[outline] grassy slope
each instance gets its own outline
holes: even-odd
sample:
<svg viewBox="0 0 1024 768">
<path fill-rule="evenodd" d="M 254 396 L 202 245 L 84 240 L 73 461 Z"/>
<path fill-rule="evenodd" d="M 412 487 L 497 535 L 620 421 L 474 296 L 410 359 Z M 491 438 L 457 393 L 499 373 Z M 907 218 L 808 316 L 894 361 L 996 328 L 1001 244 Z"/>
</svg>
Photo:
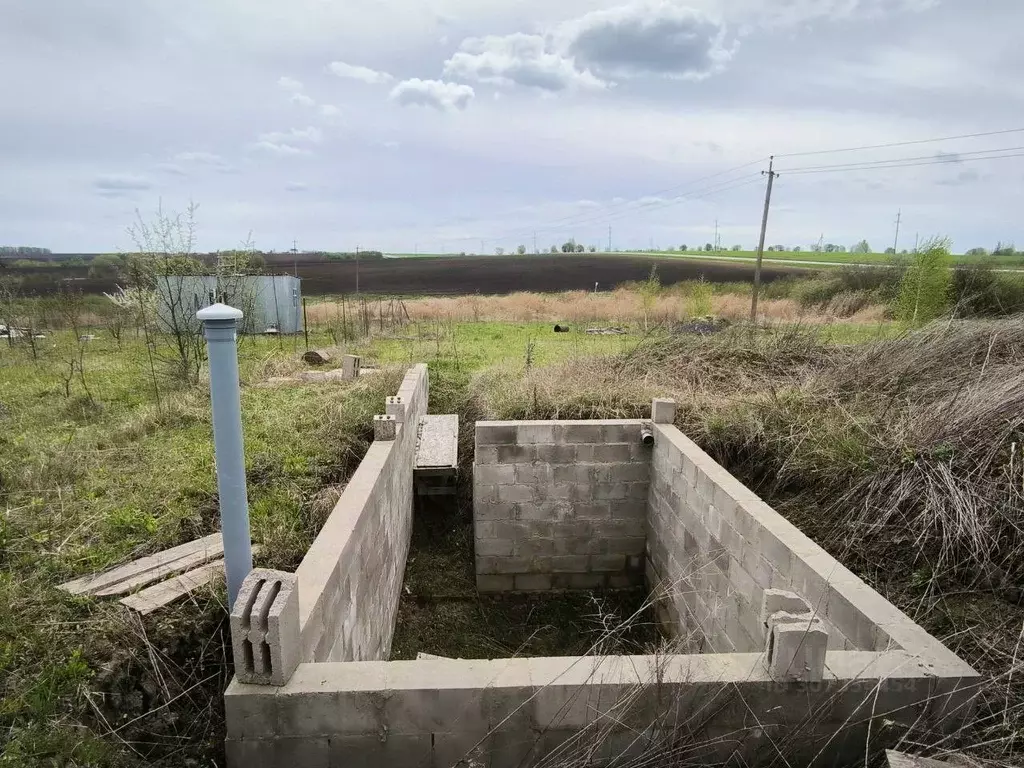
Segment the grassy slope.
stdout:
<svg viewBox="0 0 1024 768">
<path fill-rule="evenodd" d="M 140 623 L 112 601 L 72 598 L 54 587 L 65 580 L 219 530 L 208 395 L 204 384 L 176 391 L 165 382 L 161 409 L 155 407 L 141 342 L 127 341 L 122 350 L 105 337 L 86 346 L 84 379 L 95 399 L 91 402 L 77 380 L 68 399 L 57 375 L 75 341 L 60 331 L 49 337 L 38 361 L 21 348 L 0 349 L 0 495 L 7 509 L 0 523 L 0 675 L 0 763 L 23 765 L 45 762 L 113 765 L 161 759 L 176 765 L 186 755 L 216 754 L 220 748 L 220 696 L 229 668 L 224 655 L 223 597 L 216 587 Z M 242 400 L 253 540 L 270 543 L 257 561 L 265 565 L 294 568 L 323 518 L 316 492 L 348 475 L 371 435 L 370 418 L 395 377 L 382 375 L 376 383 L 347 387 L 314 383 L 292 388 L 244 388 Z M 284 354 L 273 341 L 244 341 L 241 350 L 242 379 L 263 378 L 269 360 Z M 102 734 L 130 722 L 116 737 Z"/>
</svg>

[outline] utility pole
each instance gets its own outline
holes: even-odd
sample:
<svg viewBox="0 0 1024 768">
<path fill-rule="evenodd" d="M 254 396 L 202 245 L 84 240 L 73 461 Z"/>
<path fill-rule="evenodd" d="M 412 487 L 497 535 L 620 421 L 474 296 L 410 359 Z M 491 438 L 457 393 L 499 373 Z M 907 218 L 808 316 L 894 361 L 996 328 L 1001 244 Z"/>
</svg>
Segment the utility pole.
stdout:
<svg viewBox="0 0 1024 768">
<path fill-rule="evenodd" d="M 291 251 L 293 258 L 293 273 L 297 278 L 297 252 L 298 254 L 297 245 L 297 240 L 293 239 L 293 245 Z"/>
<path fill-rule="evenodd" d="M 718 220 L 716 216 L 715 223 L 714 250 L 716 254 L 720 249 L 719 231 L 718 224 Z"/>
<path fill-rule="evenodd" d="M 534 255 L 539 253 L 537 246 L 537 236 L 536 231 L 534 231 L 533 236 Z"/>
<path fill-rule="evenodd" d="M 359 297 L 359 258 L 360 248 L 358 244 L 355 251 L 356 259 L 356 281 L 355 288 L 356 296 Z"/>
<path fill-rule="evenodd" d="M 608 231 L 608 252 L 612 252 L 612 228 L 609 224 Z"/>
<path fill-rule="evenodd" d="M 766 173 L 768 177 L 764 207 L 756 260 L 750 319 L 752 323 L 756 323 L 758 298 L 761 279 L 761 269 L 771 195 L 774 179 L 776 175 L 773 169 L 774 156 L 771 155 L 769 169 Z"/>
<path fill-rule="evenodd" d="M 480 255 L 485 255 L 485 240 L 481 239 L 480 244 L 481 242 Z"/>
<path fill-rule="evenodd" d="M 895 236 L 893 250 L 894 254 L 898 253 L 898 241 L 901 218 L 901 208 L 898 212 L 897 217 L 895 224 Z"/>
</svg>

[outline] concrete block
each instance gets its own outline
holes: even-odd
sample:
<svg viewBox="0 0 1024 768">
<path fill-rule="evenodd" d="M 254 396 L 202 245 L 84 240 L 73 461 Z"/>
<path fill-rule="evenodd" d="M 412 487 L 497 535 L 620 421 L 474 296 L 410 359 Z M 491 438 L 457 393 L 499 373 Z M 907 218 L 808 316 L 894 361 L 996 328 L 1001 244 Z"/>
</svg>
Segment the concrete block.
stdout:
<svg viewBox="0 0 1024 768">
<path fill-rule="evenodd" d="M 397 768 L 417 768 L 429 764 L 432 747 L 432 733 L 408 734 L 387 733 L 378 735 L 342 736 L 330 739 L 329 754 L 331 768 L 379 768 L 383 766 L 393 766 Z M 293 768 L 301 768 L 297 763 Z"/>
<path fill-rule="evenodd" d="M 793 614 L 813 613 L 808 602 L 792 591 L 774 588 L 764 589 L 759 615 L 761 622 L 767 626 L 772 615 L 781 611 Z"/>
<path fill-rule="evenodd" d="M 606 444 L 593 446 L 593 461 L 599 463 L 627 463 L 631 461 L 630 444 L 625 443 L 621 444 Z"/>
<path fill-rule="evenodd" d="M 509 485 L 515 483 L 515 465 L 493 464 L 483 464 L 481 465 L 475 465 L 473 471 L 474 483 L 479 483 L 485 485 Z"/>
<path fill-rule="evenodd" d="M 599 423 L 576 423 L 567 425 L 562 429 L 562 438 L 564 442 L 576 444 L 588 444 L 599 443 L 603 441 L 602 430 L 602 425 Z"/>
<path fill-rule="evenodd" d="M 537 573 L 533 574 L 516 574 L 514 577 L 514 589 L 517 591 L 546 591 L 552 589 L 552 578 L 551 574 L 544 574 Z"/>
<path fill-rule="evenodd" d="M 236 675 L 240 682 L 265 685 L 284 685 L 297 667 L 302 651 L 299 623 L 298 583 L 295 574 L 265 569 L 254 569 L 244 580 L 230 615 L 233 655 Z"/>
<path fill-rule="evenodd" d="M 629 443 L 640 440 L 640 431 L 641 427 L 639 422 L 632 424 L 603 424 L 601 430 L 601 438 L 603 443 Z"/>
<path fill-rule="evenodd" d="M 590 557 L 590 569 L 594 572 L 610 572 L 621 571 L 625 569 L 626 559 L 624 555 L 594 555 Z"/>
<path fill-rule="evenodd" d="M 588 571 L 589 558 L 585 555 L 565 555 L 552 557 L 551 562 L 551 568 L 553 573 L 583 573 Z"/>
<path fill-rule="evenodd" d="M 397 422 L 394 416 L 386 415 L 376 415 L 373 417 L 374 437 L 374 441 L 395 441 L 397 433 Z"/>
<path fill-rule="evenodd" d="M 497 462 L 509 464 L 520 463 L 529 463 L 537 460 L 538 450 L 538 446 L 534 445 L 516 445 L 500 444 L 496 446 L 497 450 Z"/>
<path fill-rule="evenodd" d="M 358 377 L 361 369 L 361 357 L 354 355 L 342 355 L 342 379 L 353 379 Z"/>
<path fill-rule="evenodd" d="M 532 537 L 518 539 L 513 542 L 513 554 L 518 557 L 525 557 L 530 558 L 540 556 L 550 556 L 554 555 L 554 540 L 547 538 L 539 538 Z"/>
<path fill-rule="evenodd" d="M 780 682 L 790 680 L 808 682 L 818 682 L 823 680 L 826 651 L 828 643 L 828 633 L 823 621 L 808 614 L 799 615 L 778 612 L 769 617 L 769 622 L 765 663 L 768 670 L 774 679 Z"/>
<path fill-rule="evenodd" d="M 385 409 L 385 415 L 392 415 L 397 423 L 406 423 L 407 404 L 401 396 L 390 396 L 386 398 Z"/>
<path fill-rule="evenodd" d="M 600 589 L 606 586 L 607 581 L 605 573 L 573 573 L 569 575 L 571 588 L 588 590 L 593 589 Z"/>
<path fill-rule="evenodd" d="M 659 424 L 672 424 L 674 420 L 676 408 L 676 403 L 673 399 L 663 398 L 656 398 L 652 400 L 651 417 L 652 422 Z"/>
<path fill-rule="evenodd" d="M 509 468 L 514 470 L 515 482 L 519 484 L 550 484 L 552 481 L 552 473 L 551 466 L 546 463 L 541 462 L 533 464 L 519 464 L 513 465 Z"/>
<path fill-rule="evenodd" d="M 512 575 L 496 574 L 486 574 L 478 573 L 476 577 L 477 590 L 480 592 L 509 592 L 514 590 L 514 578 Z"/>
<path fill-rule="evenodd" d="M 529 424 L 527 425 L 521 425 L 516 428 L 516 443 L 521 445 L 530 444 L 551 444 L 555 443 L 556 437 L 556 428 L 554 424 Z"/>
<path fill-rule="evenodd" d="M 515 554 L 515 545 L 512 539 L 478 539 L 475 543 L 474 549 L 476 556 L 506 557 Z"/>
<path fill-rule="evenodd" d="M 535 489 L 528 485 L 517 484 L 513 485 L 504 485 L 498 486 L 498 498 L 499 502 L 514 503 L 533 502 L 536 497 Z"/>
<path fill-rule="evenodd" d="M 517 427 L 513 425 L 502 424 L 498 425 L 481 422 L 477 422 L 475 428 L 475 444 L 477 448 L 487 445 L 511 446 L 516 444 Z"/>
<path fill-rule="evenodd" d="M 581 454 L 577 446 L 570 444 L 538 444 L 533 446 L 534 450 L 533 456 L 530 460 L 534 460 L 550 464 L 569 464 L 583 459 Z"/>
<path fill-rule="evenodd" d="M 497 486 L 481 486 L 474 489 L 474 518 L 477 523 L 487 521 L 496 522 L 517 520 L 519 514 L 519 505 L 514 503 L 497 501 Z M 485 496 L 480 496 L 481 488 L 485 492 Z"/>
<path fill-rule="evenodd" d="M 597 483 L 592 488 L 593 498 L 598 501 L 622 500 L 627 498 L 629 489 L 629 484 L 623 483 Z"/>
</svg>

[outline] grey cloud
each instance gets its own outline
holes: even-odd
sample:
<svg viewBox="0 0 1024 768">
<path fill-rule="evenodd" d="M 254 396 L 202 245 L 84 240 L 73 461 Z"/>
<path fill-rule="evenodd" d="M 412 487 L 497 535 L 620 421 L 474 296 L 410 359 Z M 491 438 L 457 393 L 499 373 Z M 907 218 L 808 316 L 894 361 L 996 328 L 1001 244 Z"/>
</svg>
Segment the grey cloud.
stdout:
<svg viewBox="0 0 1024 768">
<path fill-rule="evenodd" d="M 92 184 L 96 189 L 102 192 L 120 192 L 149 190 L 153 185 L 149 180 L 143 177 L 131 174 L 105 174 L 97 177 Z"/>
<path fill-rule="evenodd" d="M 934 154 L 934 158 L 939 162 L 953 164 L 962 164 L 962 158 L 958 153 L 939 151 Z"/>
<path fill-rule="evenodd" d="M 285 185 L 285 190 L 289 192 L 303 192 L 308 190 L 309 188 L 308 184 L 301 182 L 290 182 Z"/>
<path fill-rule="evenodd" d="M 563 26 L 561 32 L 568 40 L 567 51 L 573 55 L 578 65 L 590 67 L 599 75 L 615 78 L 625 78 L 643 75 L 656 75 L 679 79 L 698 80 L 703 79 L 723 69 L 734 55 L 736 44 L 726 45 L 726 26 L 708 16 L 675 0 L 644 0 L 612 9 L 593 12 Z"/>
<path fill-rule="evenodd" d="M 187 172 L 179 165 L 172 163 L 161 163 L 156 166 L 156 170 L 165 173 L 177 176 L 188 176 Z"/>
<path fill-rule="evenodd" d="M 378 71 L 364 66 L 354 65 L 339 61 L 335 61 L 330 63 L 327 67 L 328 71 L 340 78 L 355 80 L 370 84 L 381 84 L 389 82 L 394 79 L 392 75 L 386 72 Z"/>
<path fill-rule="evenodd" d="M 467 85 L 434 80 L 424 80 L 414 78 L 400 82 L 391 92 L 389 99 L 403 106 L 426 106 L 442 111 L 464 110 L 475 95 L 474 89 Z"/>
<path fill-rule="evenodd" d="M 973 169 L 970 169 L 961 171 L 953 177 L 943 179 L 937 182 L 941 186 L 959 186 L 973 183 L 977 181 L 981 180 L 982 176 L 979 172 Z"/>
<path fill-rule="evenodd" d="M 587 70 L 579 70 L 572 59 L 551 48 L 543 36 L 518 33 L 505 36 L 488 36 L 463 40 L 459 50 L 444 65 L 445 74 L 453 77 L 504 86 L 518 85 L 556 92 L 576 87 L 585 88 L 602 88 L 607 85 Z"/>
</svg>

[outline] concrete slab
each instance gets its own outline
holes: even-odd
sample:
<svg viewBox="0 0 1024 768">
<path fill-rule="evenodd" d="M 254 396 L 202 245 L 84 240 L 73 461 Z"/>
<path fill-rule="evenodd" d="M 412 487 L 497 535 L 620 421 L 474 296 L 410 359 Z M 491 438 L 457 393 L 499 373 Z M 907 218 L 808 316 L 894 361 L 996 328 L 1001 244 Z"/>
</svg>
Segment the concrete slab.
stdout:
<svg viewBox="0 0 1024 768">
<path fill-rule="evenodd" d="M 419 423 L 415 466 L 417 470 L 429 468 L 458 468 L 458 417 L 455 413 L 443 415 L 426 415 L 421 418 Z"/>
</svg>

